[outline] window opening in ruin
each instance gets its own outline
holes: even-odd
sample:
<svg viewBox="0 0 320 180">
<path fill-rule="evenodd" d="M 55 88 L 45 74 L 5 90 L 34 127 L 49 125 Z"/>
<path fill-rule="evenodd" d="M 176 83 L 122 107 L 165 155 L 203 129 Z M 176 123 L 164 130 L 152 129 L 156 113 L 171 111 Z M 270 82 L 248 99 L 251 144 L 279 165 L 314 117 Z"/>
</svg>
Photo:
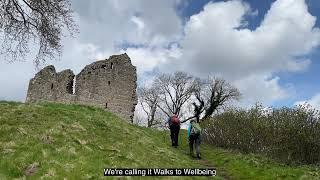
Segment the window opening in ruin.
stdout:
<svg viewBox="0 0 320 180">
<path fill-rule="evenodd" d="M 110 83 L 112 82 L 108 81 L 108 85 L 112 84 Z"/>
<path fill-rule="evenodd" d="M 108 108 L 108 103 L 105 103 L 105 108 Z"/>
<path fill-rule="evenodd" d="M 75 94 L 75 86 L 76 76 L 74 76 L 72 80 L 73 81 L 69 81 L 66 88 L 67 92 L 67 93 L 71 94 Z"/>
<path fill-rule="evenodd" d="M 76 84 L 76 76 L 74 76 L 73 81 L 72 90 L 72 94 L 75 94 L 75 92 L 76 88 L 75 90 Z"/>
<path fill-rule="evenodd" d="M 106 69 L 106 65 L 102 65 L 101 68 Z"/>
<path fill-rule="evenodd" d="M 113 69 L 113 63 L 111 61 L 111 69 Z"/>
<path fill-rule="evenodd" d="M 51 85 L 51 91 L 53 88 L 53 82 Z"/>
</svg>

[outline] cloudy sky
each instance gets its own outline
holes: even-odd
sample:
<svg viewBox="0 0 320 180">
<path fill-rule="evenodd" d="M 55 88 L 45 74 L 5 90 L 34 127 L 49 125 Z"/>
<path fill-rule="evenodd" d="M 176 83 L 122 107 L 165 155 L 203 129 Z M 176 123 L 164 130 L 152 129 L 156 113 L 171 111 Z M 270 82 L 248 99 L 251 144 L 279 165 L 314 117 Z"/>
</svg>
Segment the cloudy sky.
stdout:
<svg viewBox="0 0 320 180">
<path fill-rule="evenodd" d="M 320 109 L 320 0 L 232 0 L 228 1 L 190 0 L 160 0 L 156 1 L 144 0 L 97 0 L 93 1 L 81 0 L 72 0 L 72 6 L 80 32 L 75 38 L 63 38 L 63 55 L 60 60 L 47 62 L 47 65 L 51 64 L 55 65 L 58 71 L 69 68 L 78 73 L 86 65 L 98 59 L 104 59 L 112 55 L 126 52 L 131 58 L 133 64 L 137 66 L 139 83 L 147 82 L 156 72 L 170 72 L 182 70 L 200 77 L 211 75 L 221 76 L 237 86 L 243 94 L 242 103 L 247 104 L 258 102 L 274 106 L 289 106 L 306 101 Z M 0 60 L 0 99 L 5 100 L 24 101 L 29 80 L 37 71 L 31 61 L 10 63 Z"/>
</svg>

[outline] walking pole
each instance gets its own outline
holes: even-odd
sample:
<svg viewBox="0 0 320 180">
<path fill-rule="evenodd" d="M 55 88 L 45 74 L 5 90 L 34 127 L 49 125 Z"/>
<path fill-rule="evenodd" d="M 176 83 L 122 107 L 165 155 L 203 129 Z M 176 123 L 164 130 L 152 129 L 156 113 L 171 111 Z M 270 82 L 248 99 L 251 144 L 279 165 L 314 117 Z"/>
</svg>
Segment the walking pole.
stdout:
<svg viewBox="0 0 320 180">
<path fill-rule="evenodd" d="M 166 143 L 166 133 L 167 135 L 166 130 L 166 128 L 163 124 L 162 128 L 163 126 L 163 136 L 162 134 L 163 138 L 163 142 Z"/>
<path fill-rule="evenodd" d="M 179 133 L 180 138 L 179 136 L 180 142 L 180 147 L 182 144 L 182 139 L 181 138 L 182 130 L 181 133 Z"/>
<path fill-rule="evenodd" d="M 183 132 L 179 133 L 179 137 L 180 145 L 180 147 L 182 143 L 181 134 Z"/>
<path fill-rule="evenodd" d="M 163 135 L 163 142 L 165 142 L 165 128 L 162 133 L 163 133 L 162 137 Z"/>
<path fill-rule="evenodd" d="M 168 143 L 167 138 L 167 133 L 168 135 L 167 128 L 166 126 L 163 126 L 164 128 L 163 134 L 164 133 L 163 135 L 165 144 L 166 143 L 167 144 Z M 170 131 L 169 134 L 169 139 L 171 139 L 170 135 Z"/>
</svg>

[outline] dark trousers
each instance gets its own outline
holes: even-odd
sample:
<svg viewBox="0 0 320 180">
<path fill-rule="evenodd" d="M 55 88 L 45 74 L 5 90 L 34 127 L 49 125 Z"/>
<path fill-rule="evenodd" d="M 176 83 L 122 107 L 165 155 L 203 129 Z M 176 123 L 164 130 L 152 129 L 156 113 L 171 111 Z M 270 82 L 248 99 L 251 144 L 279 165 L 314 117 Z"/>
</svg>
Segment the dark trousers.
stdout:
<svg viewBox="0 0 320 180">
<path fill-rule="evenodd" d="M 201 140 L 200 135 L 190 135 L 189 140 L 190 154 L 193 155 L 193 147 L 195 144 L 196 154 L 199 159 L 200 157 L 200 148 Z"/>
<path fill-rule="evenodd" d="M 178 146 L 178 139 L 180 128 L 180 126 L 172 125 L 170 126 L 170 130 L 171 136 L 172 146 Z"/>
</svg>

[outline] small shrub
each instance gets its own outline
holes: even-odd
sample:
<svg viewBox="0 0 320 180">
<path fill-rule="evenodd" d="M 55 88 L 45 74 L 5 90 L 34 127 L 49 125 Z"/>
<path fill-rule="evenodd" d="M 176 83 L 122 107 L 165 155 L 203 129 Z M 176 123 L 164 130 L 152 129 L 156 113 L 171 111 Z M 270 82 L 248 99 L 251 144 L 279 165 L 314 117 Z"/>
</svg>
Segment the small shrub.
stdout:
<svg viewBox="0 0 320 180">
<path fill-rule="evenodd" d="M 225 148 L 237 149 L 245 153 L 262 153 L 287 163 L 298 163 L 312 164 L 319 163 L 320 159 L 320 113 L 316 110 L 310 108 L 310 106 L 299 106 L 292 108 L 285 107 L 278 109 L 265 109 L 258 105 L 249 110 L 235 109 L 229 110 L 212 118 L 204 122 L 205 123 L 204 140 L 214 145 Z"/>
</svg>

